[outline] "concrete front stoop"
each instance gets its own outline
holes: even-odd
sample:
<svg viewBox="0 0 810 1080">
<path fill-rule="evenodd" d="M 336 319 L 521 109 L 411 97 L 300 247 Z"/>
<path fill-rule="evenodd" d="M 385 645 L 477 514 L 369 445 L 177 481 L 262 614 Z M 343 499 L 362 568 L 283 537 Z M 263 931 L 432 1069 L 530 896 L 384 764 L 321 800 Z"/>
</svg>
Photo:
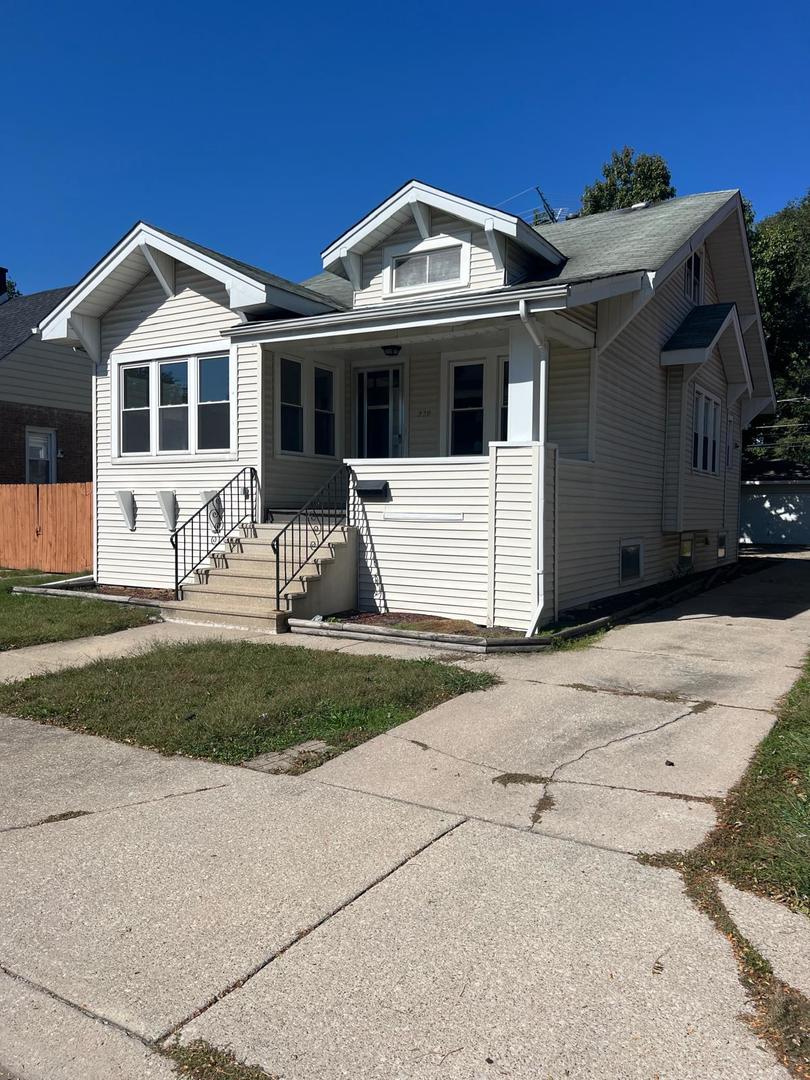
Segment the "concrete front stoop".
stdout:
<svg viewBox="0 0 810 1080">
<path fill-rule="evenodd" d="M 228 539 L 211 557 L 209 564 L 199 569 L 181 588 L 182 599 L 161 604 L 161 613 L 166 620 L 255 629 L 275 634 L 286 632 L 288 617 L 309 618 L 352 608 L 356 605 L 356 534 L 354 528 L 342 526 L 334 530 L 324 542 L 312 528 L 296 534 L 294 547 L 288 540 L 279 573 L 283 579 L 294 573 L 291 581 L 283 588 L 280 608 L 277 604 L 277 572 L 272 543 L 287 523 L 279 521 L 273 523 L 244 527 L 240 536 Z"/>
</svg>

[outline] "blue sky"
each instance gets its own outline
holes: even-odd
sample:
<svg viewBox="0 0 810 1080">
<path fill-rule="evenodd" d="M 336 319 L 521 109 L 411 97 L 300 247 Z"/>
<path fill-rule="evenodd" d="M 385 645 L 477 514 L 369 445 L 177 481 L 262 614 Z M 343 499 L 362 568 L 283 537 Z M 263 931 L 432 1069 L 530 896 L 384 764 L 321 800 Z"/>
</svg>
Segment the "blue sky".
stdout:
<svg viewBox="0 0 810 1080">
<path fill-rule="evenodd" d="M 584 184 L 594 180 L 611 149 L 626 144 L 667 157 L 679 194 L 740 186 L 762 217 L 810 188 L 810 8 L 803 2 L 639 4 L 456 3 L 344 4 L 149 0 L 71 4 L 44 1 L 6 6 L 0 43 L 5 105 L 0 123 L 0 259 L 25 293 L 75 282 L 139 217 L 298 281 L 320 269 L 318 252 L 340 232 L 411 176 L 495 205 L 538 183 L 556 207 L 576 208 Z M 535 201 L 531 192 L 504 204 L 515 212 L 528 211 Z"/>
</svg>

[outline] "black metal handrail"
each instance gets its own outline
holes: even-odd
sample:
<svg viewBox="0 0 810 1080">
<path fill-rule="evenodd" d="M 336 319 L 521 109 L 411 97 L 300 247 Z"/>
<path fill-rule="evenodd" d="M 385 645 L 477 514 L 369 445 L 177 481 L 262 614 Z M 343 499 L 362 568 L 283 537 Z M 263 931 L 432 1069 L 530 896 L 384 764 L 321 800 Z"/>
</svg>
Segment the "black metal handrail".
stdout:
<svg viewBox="0 0 810 1080">
<path fill-rule="evenodd" d="M 341 465 L 319 490 L 294 516 L 274 538 L 271 545 L 275 558 L 276 584 L 276 608 L 280 610 L 282 593 L 311 558 L 313 553 L 339 527 L 348 521 L 349 479 L 350 471 L 347 465 Z"/>
<path fill-rule="evenodd" d="M 245 467 L 215 493 L 192 515 L 172 533 L 170 540 L 174 549 L 175 567 L 175 598 L 179 600 L 181 583 L 202 564 L 222 542 L 242 524 L 255 525 L 257 512 L 261 506 L 261 497 L 258 473 L 254 467 Z"/>
</svg>

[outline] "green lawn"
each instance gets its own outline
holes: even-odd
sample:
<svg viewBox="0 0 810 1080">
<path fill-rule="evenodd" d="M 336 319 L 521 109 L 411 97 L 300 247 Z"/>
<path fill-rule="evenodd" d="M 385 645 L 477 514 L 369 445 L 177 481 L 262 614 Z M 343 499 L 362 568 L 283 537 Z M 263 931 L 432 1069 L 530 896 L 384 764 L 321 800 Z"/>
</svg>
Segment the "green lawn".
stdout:
<svg viewBox="0 0 810 1080">
<path fill-rule="evenodd" d="M 66 575 L 44 575 L 34 571 L 0 571 L 0 651 L 19 648 L 26 646 L 108 633 L 147 623 L 150 616 L 149 609 L 101 601 L 51 597 L 12 593 L 11 589 L 16 585 L 33 586 L 64 579 Z"/>
<path fill-rule="evenodd" d="M 810 915 L 810 663 L 809 659 L 804 666 L 804 673 L 784 700 L 776 724 L 760 745 L 746 773 L 724 804 L 719 827 L 699 850 L 704 864 L 711 864 L 733 883 L 781 900 Z"/>
<path fill-rule="evenodd" d="M 461 693 L 488 688 L 498 680 L 487 674 L 470 672 L 431 660 L 399 660 L 314 651 L 305 647 L 216 641 L 196 644 L 166 645 L 129 658 L 98 661 L 91 665 L 0 686 L 0 712 L 37 719 L 167 752 L 184 754 L 235 764 L 267 751 L 281 750 L 309 739 L 321 739 L 342 751 Z"/>
</svg>

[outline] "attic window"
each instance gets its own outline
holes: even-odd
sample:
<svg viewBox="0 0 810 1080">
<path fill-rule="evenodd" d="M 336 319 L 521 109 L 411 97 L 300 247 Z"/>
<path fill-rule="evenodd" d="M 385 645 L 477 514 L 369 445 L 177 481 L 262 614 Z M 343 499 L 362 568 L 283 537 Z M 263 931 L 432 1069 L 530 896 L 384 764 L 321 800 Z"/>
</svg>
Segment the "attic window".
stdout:
<svg viewBox="0 0 810 1080">
<path fill-rule="evenodd" d="M 696 304 L 701 304 L 703 300 L 703 263 L 701 251 L 695 251 L 686 261 L 684 275 L 684 290 L 687 298 Z"/>
<path fill-rule="evenodd" d="M 383 275 L 383 291 L 385 296 L 391 296 L 465 286 L 469 283 L 470 246 L 468 237 L 442 235 L 428 238 L 418 243 L 393 245 L 385 249 Z"/>
<path fill-rule="evenodd" d="M 455 246 L 428 252 L 399 256 L 394 259 L 394 289 L 421 287 L 425 285 L 459 281 L 461 274 L 461 246 Z"/>
</svg>

